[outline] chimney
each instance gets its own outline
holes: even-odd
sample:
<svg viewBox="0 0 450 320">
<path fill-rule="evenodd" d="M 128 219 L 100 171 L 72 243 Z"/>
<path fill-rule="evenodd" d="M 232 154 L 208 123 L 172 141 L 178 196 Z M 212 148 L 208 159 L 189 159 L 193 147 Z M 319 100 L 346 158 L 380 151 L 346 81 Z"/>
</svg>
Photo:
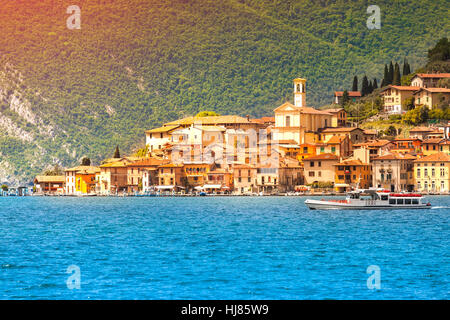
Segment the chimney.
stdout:
<svg viewBox="0 0 450 320">
<path fill-rule="evenodd" d="M 246 119 L 247 117 L 247 121 L 250 121 L 250 117 L 247 113 Z"/>
</svg>

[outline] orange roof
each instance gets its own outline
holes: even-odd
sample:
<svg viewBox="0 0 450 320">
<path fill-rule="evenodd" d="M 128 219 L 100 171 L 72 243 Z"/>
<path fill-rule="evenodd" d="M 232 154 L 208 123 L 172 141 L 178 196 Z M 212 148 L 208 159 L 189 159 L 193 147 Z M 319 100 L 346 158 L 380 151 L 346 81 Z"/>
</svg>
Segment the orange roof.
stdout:
<svg viewBox="0 0 450 320">
<path fill-rule="evenodd" d="M 170 126 L 165 126 L 158 128 L 153 129 L 145 131 L 145 133 L 159 133 L 168 132 L 176 129 L 180 126 L 178 125 L 168 125 Z"/>
<path fill-rule="evenodd" d="M 420 89 L 420 87 L 410 86 L 405 86 L 389 85 L 383 90 L 381 91 L 384 91 L 388 89 L 393 88 L 397 90 L 404 91 L 416 91 Z"/>
<path fill-rule="evenodd" d="M 353 144 L 353 147 L 367 146 L 368 147 L 381 147 L 386 145 L 392 142 L 388 140 L 380 139 L 382 140 L 371 140 L 367 142 L 355 144 Z"/>
<path fill-rule="evenodd" d="M 348 91 L 349 96 L 352 97 L 360 97 L 362 96 L 360 91 Z M 335 96 L 343 96 L 344 91 L 335 91 Z"/>
<path fill-rule="evenodd" d="M 415 160 L 415 162 L 450 162 L 450 156 L 445 153 L 441 152 L 440 152 Z"/>
<path fill-rule="evenodd" d="M 362 161 L 353 159 L 347 159 L 349 160 L 344 160 L 341 162 L 333 165 L 345 165 L 360 166 L 364 166 L 369 165 L 369 164 L 361 162 Z"/>
<path fill-rule="evenodd" d="M 412 155 L 408 154 L 394 153 L 390 153 L 376 158 L 373 160 L 412 160 L 416 159 L 416 157 Z"/>
<path fill-rule="evenodd" d="M 177 120 L 164 124 L 164 126 L 175 125 L 183 125 L 200 124 L 206 125 L 229 124 L 241 124 L 252 123 L 247 119 L 239 116 L 233 115 L 226 115 L 224 116 L 218 116 L 196 117 L 189 117 Z"/>
<path fill-rule="evenodd" d="M 450 73 L 441 73 L 429 74 L 423 73 L 419 73 L 414 76 L 414 77 L 419 76 L 417 77 L 426 78 L 450 78 Z"/>
<path fill-rule="evenodd" d="M 179 167 L 183 167 L 183 165 L 178 165 L 170 163 L 168 164 L 160 165 L 157 167 L 162 168 L 172 168 Z"/>
<path fill-rule="evenodd" d="M 327 144 L 340 144 L 344 139 L 345 141 L 345 137 L 339 136 L 334 136 L 330 138 L 326 143 Z"/>
<path fill-rule="evenodd" d="M 233 166 L 233 169 L 254 169 L 254 167 L 246 164 L 237 164 Z"/>
<path fill-rule="evenodd" d="M 416 92 L 419 92 L 423 90 L 426 91 L 433 93 L 450 93 L 450 89 L 446 88 L 421 88 Z"/>
<path fill-rule="evenodd" d="M 433 131 L 433 129 L 426 127 L 416 127 L 412 128 L 409 132 L 429 132 Z"/>
<path fill-rule="evenodd" d="M 332 113 L 336 113 L 341 111 L 345 111 L 344 108 L 333 108 L 329 109 L 325 109 L 324 111 Z"/>
<path fill-rule="evenodd" d="M 321 131 L 324 132 L 331 132 L 329 133 L 338 132 L 350 132 L 358 129 L 361 130 L 363 129 L 356 127 L 337 127 L 335 128 L 326 128 Z"/>
<path fill-rule="evenodd" d="M 40 175 L 35 177 L 35 183 L 64 183 L 65 181 L 65 177 L 64 175 L 60 176 L 61 175 L 55 176 L 50 176 Z"/>
<path fill-rule="evenodd" d="M 438 144 L 444 139 L 440 138 L 429 138 L 431 139 L 426 139 L 421 143 L 426 144 Z"/>
<path fill-rule="evenodd" d="M 169 160 L 164 160 L 153 158 L 146 158 L 144 159 L 128 165 L 131 167 L 142 167 L 155 166 L 159 166 L 167 163 L 168 161 Z"/>
<path fill-rule="evenodd" d="M 305 159 L 303 159 L 303 161 L 318 160 L 338 160 L 338 156 L 334 155 L 336 154 L 326 153 L 321 154 L 312 156 L 311 156 Z"/>
</svg>

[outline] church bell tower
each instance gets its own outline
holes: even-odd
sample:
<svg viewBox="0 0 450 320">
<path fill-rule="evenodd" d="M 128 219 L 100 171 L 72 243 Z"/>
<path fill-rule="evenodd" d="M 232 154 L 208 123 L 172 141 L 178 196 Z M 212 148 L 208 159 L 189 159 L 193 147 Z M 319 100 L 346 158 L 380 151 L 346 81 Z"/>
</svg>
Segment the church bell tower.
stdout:
<svg viewBox="0 0 450 320">
<path fill-rule="evenodd" d="M 306 79 L 298 78 L 297 78 L 293 80 L 294 84 L 294 105 L 298 107 L 305 107 L 306 105 L 306 88 L 305 83 L 306 85 Z"/>
</svg>

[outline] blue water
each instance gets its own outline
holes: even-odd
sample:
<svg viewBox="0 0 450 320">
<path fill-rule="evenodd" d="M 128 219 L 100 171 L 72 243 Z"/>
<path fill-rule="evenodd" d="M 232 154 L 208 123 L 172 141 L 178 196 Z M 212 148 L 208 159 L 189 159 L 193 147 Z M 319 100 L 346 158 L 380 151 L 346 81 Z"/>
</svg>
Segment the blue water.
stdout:
<svg viewBox="0 0 450 320">
<path fill-rule="evenodd" d="M 304 206 L 302 197 L 283 197 L 107 198 L 0 197 L 0 299 L 449 299 L 450 258 L 449 245 L 450 197 L 429 197 L 430 202 L 439 207 L 429 210 L 395 211 L 311 211 Z M 366 268 L 371 265 L 380 266 L 380 289 L 368 289 Z M 69 289 L 66 283 L 69 276 L 66 269 L 73 264 L 80 268 L 80 289 Z"/>
</svg>

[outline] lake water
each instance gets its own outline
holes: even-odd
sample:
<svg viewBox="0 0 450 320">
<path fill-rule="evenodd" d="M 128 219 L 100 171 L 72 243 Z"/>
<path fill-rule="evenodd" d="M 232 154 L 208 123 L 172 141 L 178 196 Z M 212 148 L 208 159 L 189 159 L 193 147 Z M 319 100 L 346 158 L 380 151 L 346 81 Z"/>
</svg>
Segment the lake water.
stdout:
<svg viewBox="0 0 450 320">
<path fill-rule="evenodd" d="M 304 206 L 305 197 L 214 197 L 178 198 L 138 198 L 0 197 L 0 299 L 450 299 L 450 256 L 449 243 L 450 197 L 427 197 L 434 207 L 430 210 L 364 211 L 311 211 Z M 380 267 L 380 289 L 369 289 L 367 268 L 372 265 Z M 67 278 L 76 279 L 77 273 L 67 273 L 68 267 L 73 265 L 79 268 L 80 289 L 68 289 Z M 77 283 L 69 280 L 69 286 Z"/>
</svg>

